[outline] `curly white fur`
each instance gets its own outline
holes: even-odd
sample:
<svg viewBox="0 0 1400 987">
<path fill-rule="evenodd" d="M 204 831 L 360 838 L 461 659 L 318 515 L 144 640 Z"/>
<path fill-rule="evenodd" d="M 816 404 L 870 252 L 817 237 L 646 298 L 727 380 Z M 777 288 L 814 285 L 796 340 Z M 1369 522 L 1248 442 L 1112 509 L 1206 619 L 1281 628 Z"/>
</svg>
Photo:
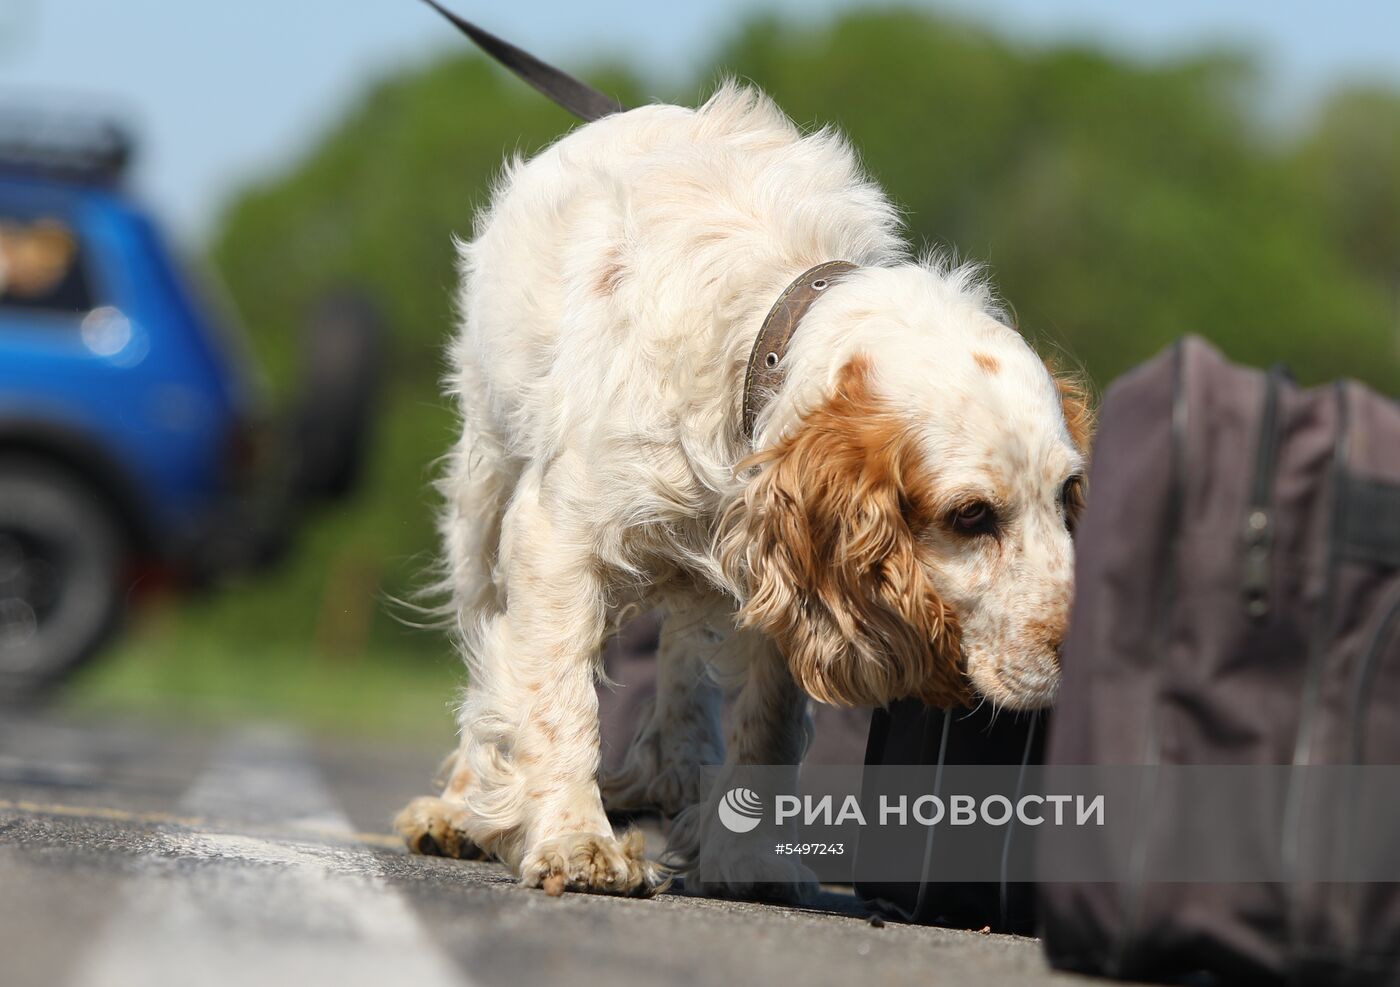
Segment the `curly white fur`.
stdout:
<svg viewBox="0 0 1400 987">
<path fill-rule="evenodd" d="M 470 242 L 460 243 L 462 328 L 451 350 L 449 389 L 460 405 L 464 428 L 441 482 L 445 579 L 471 678 L 460 713 L 462 743 L 444 799 L 456 834 L 505 860 L 527 881 L 548 887 L 633 892 L 654 886 L 658 875 L 612 835 L 598 791 L 597 652 L 610 626 L 629 606 L 663 604 L 681 646 L 663 649 L 662 690 L 622 789 L 633 797 L 663 789 L 671 813 L 701 797 L 697 762 L 718 750 L 714 690 L 698 686 L 707 664 L 743 681 L 728 757 L 749 763 L 795 762 L 804 748 L 802 685 L 836 701 L 883 703 L 909 684 L 920 695 L 925 665 L 1006 704 L 1028 706 L 1049 701 L 1057 676 L 1054 654 L 1068 602 L 1071 548 L 1060 493 L 1083 456 L 1067 426 L 1055 380 L 1018 334 L 1003 324 L 987 288 L 970 269 L 909 260 L 893 205 L 862 172 L 850 146 L 831 129 L 804 136 L 765 96 L 730 83 L 697 110 L 657 104 L 593 122 L 504 172 Z M 740 430 L 741 384 L 753 338 L 772 300 L 803 269 L 837 258 L 862 265 L 812 307 L 786 358 L 787 382 L 764 408 L 752 441 Z M 1006 515 L 994 541 L 946 531 L 948 512 L 969 496 L 988 500 Z M 400 825 L 415 847 L 434 825 L 420 807 Z M 791 473 L 811 461 L 810 481 L 836 487 L 820 500 Z M 822 573 L 861 565 L 830 586 Z M 784 653 L 763 633 L 782 626 Z M 814 470 L 840 461 L 836 481 Z M 841 533 L 861 526 L 859 545 Z"/>
</svg>

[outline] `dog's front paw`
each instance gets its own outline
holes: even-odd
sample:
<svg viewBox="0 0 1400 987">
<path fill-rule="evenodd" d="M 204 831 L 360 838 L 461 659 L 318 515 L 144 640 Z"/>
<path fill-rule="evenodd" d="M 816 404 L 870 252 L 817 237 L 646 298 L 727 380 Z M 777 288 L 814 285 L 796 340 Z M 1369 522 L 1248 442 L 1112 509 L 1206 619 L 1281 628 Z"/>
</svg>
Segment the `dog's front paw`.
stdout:
<svg viewBox="0 0 1400 987">
<path fill-rule="evenodd" d="M 758 901 L 799 906 L 812 904 L 821 890 L 814 873 L 801 862 L 789 857 L 779 857 L 767 852 L 746 846 L 726 852 L 702 856 L 701 864 L 685 874 L 685 892 L 702 896 L 745 901 Z"/>
<path fill-rule="evenodd" d="M 663 858 L 667 867 L 683 872 L 686 893 L 719 898 L 805 905 L 815 900 L 820 890 L 815 874 L 795 857 L 777 854 L 771 839 L 758 833 L 738 834 L 714 824 L 714 812 L 707 803 L 692 805 L 676 819 L 668 833 L 666 853 Z"/>
<path fill-rule="evenodd" d="M 468 835 L 469 816 L 465 807 L 437 797 L 426 796 L 415 799 L 399 813 L 394 823 L 395 830 L 404 840 L 409 850 L 419 854 L 471 860 L 483 858 L 486 854 Z"/>
<path fill-rule="evenodd" d="M 542 888 L 552 896 L 567 891 L 647 897 L 662 891 L 668 883 L 661 868 L 644 857 L 644 837 L 639 830 L 631 829 L 621 839 L 593 834 L 570 834 L 551 838 L 527 850 L 520 866 L 520 882 L 526 886 Z"/>
</svg>

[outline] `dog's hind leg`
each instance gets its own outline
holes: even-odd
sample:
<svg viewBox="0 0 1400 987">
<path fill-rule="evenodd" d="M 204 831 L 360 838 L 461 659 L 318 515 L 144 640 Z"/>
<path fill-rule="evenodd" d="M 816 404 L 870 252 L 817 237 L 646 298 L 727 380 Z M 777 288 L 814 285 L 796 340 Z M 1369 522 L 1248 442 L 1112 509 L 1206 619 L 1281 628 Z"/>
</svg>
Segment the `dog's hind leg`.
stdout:
<svg viewBox="0 0 1400 987">
<path fill-rule="evenodd" d="M 656 811 L 671 817 L 705 797 L 713 770 L 723 763 L 724 750 L 721 724 L 722 694 L 708 672 L 708 659 L 724 638 L 716 629 L 732 623 L 731 606 L 721 603 L 705 606 L 673 604 L 663 622 L 658 652 L 657 695 L 641 723 L 619 770 L 605 777 L 601 790 L 609 812 Z"/>
<path fill-rule="evenodd" d="M 503 438 L 492 422 L 486 392 L 474 367 L 464 366 L 459 374 L 460 409 L 463 417 L 463 434 L 447 457 L 444 471 L 436 486 L 442 500 L 437 522 L 445 569 L 436 590 L 450 598 L 456 622 L 454 632 L 468 657 L 473 650 L 482 619 L 503 609 L 502 586 L 496 572 L 502 525 L 509 500 L 520 479 L 520 463 L 508 456 Z"/>
<path fill-rule="evenodd" d="M 501 439 L 491 424 L 484 389 L 470 363 L 461 367 L 459 389 L 464 434 L 446 459 L 446 467 L 438 485 L 443 501 L 438 523 L 443 549 L 443 573 L 433 591 L 451 600 L 447 610 L 454 619 L 453 635 L 467 656 L 481 649 L 481 634 L 501 607 L 501 591 L 494 573 L 502 521 L 508 496 L 518 480 L 519 470 L 506 456 Z M 411 851 L 425 854 L 474 859 L 485 855 L 469 834 L 471 816 L 466 804 L 476 778 L 470 766 L 470 736 L 464 732 L 458 748 L 445 762 L 440 795 L 419 797 L 402 810 L 393 824 Z"/>
<path fill-rule="evenodd" d="M 411 851 L 419 854 L 467 859 L 480 859 L 486 855 L 470 836 L 470 813 L 466 806 L 466 796 L 474 781 L 474 776 L 467 761 L 468 753 L 466 745 L 462 744 L 443 766 L 445 782 L 440 796 L 422 796 L 411 801 L 396 817 L 393 826 Z"/>
</svg>

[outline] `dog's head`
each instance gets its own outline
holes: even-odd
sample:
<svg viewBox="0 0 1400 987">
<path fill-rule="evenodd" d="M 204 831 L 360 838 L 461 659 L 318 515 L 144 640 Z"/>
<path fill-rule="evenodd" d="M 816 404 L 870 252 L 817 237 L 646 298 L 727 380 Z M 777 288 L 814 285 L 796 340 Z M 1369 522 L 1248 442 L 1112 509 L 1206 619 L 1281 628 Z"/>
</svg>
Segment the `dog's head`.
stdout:
<svg viewBox="0 0 1400 987">
<path fill-rule="evenodd" d="M 1058 651 L 1065 633 L 1072 590 L 1072 527 L 1080 506 L 1091 415 L 1081 389 L 1051 372 L 1017 333 L 988 314 L 984 294 L 950 282 L 947 272 L 921 271 L 930 286 L 877 272 L 822 301 L 797 337 L 808 337 L 790 373 L 815 373 L 822 346 L 838 355 L 805 412 L 795 411 L 774 445 L 750 459 L 748 486 L 724 517 L 722 556 L 741 568 L 748 591 L 740 619 L 775 638 L 800 685 L 816 699 L 843 705 L 879 705 L 904 696 L 943 706 L 966 702 L 975 694 L 1011 708 L 1036 708 L 1052 701 L 1059 679 Z"/>
</svg>

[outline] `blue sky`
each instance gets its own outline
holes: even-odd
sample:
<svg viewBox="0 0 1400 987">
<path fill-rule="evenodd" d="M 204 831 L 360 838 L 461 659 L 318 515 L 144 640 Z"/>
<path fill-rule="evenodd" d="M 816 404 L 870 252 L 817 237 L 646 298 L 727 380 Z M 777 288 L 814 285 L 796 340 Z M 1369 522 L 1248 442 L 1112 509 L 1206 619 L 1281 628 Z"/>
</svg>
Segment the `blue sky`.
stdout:
<svg viewBox="0 0 1400 987">
<path fill-rule="evenodd" d="M 196 245 L 238 184 L 292 162 L 357 96 L 369 79 L 466 43 L 416 0 L 0 0 L 0 97 L 24 100 L 34 93 L 61 103 L 108 108 L 131 119 L 143 139 L 134 183 L 180 236 Z M 1382 79 L 1400 87 L 1400 4 L 1389 0 L 1323 2 L 1234 0 L 932 0 L 909 4 L 963 13 L 1028 43 L 1085 38 L 1145 59 L 1158 59 L 1205 44 L 1225 44 L 1255 51 L 1267 69 L 1273 111 L 1287 116 L 1303 113 L 1330 87 L 1344 81 Z M 833 10 L 864 5 L 857 0 L 715 0 L 668 4 L 654 0 L 515 0 L 509 5 L 479 0 L 450 0 L 457 10 L 551 61 L 576 69 L 603 52 L 628 56 L 661 81 L 681 78 L 719 44 L 738 18 L 751 11 L 774 10 L 805 18 L 825 18 Z"/>
</svg>

